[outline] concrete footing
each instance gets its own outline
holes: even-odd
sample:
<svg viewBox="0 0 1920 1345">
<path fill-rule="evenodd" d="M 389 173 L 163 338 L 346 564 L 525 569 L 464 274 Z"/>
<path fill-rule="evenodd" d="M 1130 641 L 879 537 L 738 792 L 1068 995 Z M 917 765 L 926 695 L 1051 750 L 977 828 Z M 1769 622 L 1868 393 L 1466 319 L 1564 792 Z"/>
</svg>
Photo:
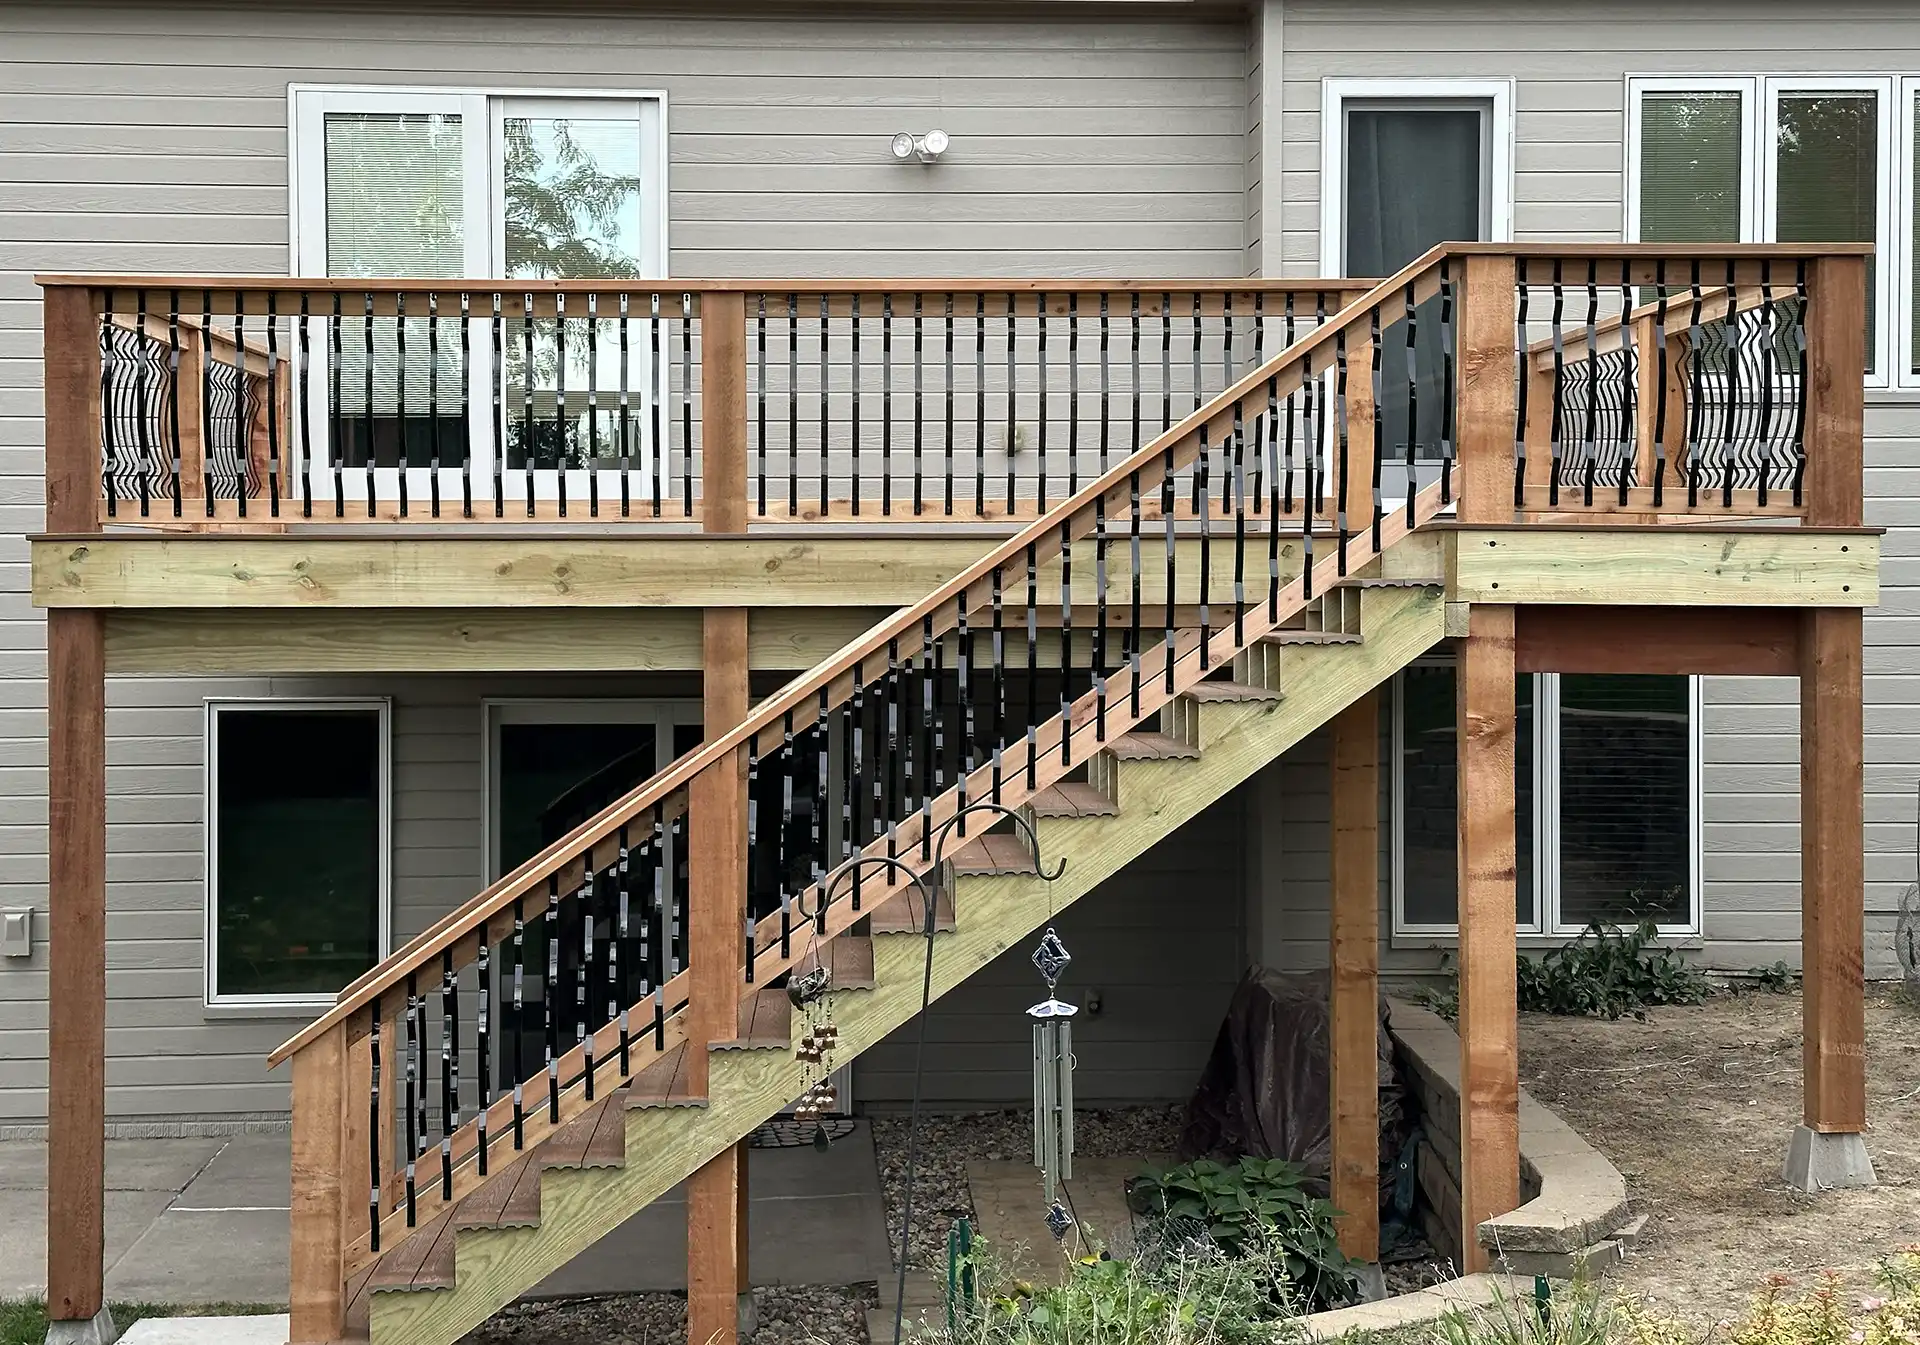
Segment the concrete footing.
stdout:
<svg viewBox="0 0 1920 1345">
<path fill-rule="evenodd" d="M 1877 1179 L 1862 1136 L 1858 1133 L 1824 1133 L 1801 1124 L 1793 1133 L 1783 1171 L 1784 1180 L 1798 1189 L 1810 1193 L 1835 1189 L 1875 1186 Z"/>
<path fill-rule="evenodd" d="M 110 1345 L 121 1337 L 111 1314 L 110 1307 L 104 1306 L 90 1320 L 72 1320 L 50 1321 L 46 1337 L 46 1345 Z"/>
<path fill-rule="evenodd" d="M 1366 1263 L 1357 1267 L 1356 1272 L 1359 1282 L 1359 1302 L 1364 1303 L 1375 1303 L 1389 1297 L 1383 1267 L 1378 1263 Z"/>
<path fill-rule="evenodd" d="M 753 1293 L 739 1293 L 737 1300 L 737 1335 L 743 1339 L 752 1336 L 759 1326 L 759 1320 L 757 1303 Z"/>
</svg>

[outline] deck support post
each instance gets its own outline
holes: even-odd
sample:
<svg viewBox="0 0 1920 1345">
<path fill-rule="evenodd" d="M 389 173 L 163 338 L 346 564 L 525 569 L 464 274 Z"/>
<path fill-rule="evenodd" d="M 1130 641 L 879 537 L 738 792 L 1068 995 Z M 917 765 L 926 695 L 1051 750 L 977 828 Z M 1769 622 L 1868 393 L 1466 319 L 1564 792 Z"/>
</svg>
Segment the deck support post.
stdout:
<svg viewBox="0 0 1920 1345">
<path fill-rule="evenodd" d="M 1514 608 L 1474 605 L 1469 635 L 1461 644 L 1458 674 L 1458 860 L 1461 1213 L 1462 1268 L 1469 1273 L 1487 1269 L 1489 1255 L 1478 1243 L 1479 1224 L 1519 1206 L 1516 861 Z"/>
<path fill-rule="evenodd" d="M 1331 984 L 1330 1007 L 1332 1203 L 1340 1213 L 1336 1221 L 1342 1253 L 1369 1266 L 1379 1259 L 1378 962 L 1379 933 L 1378 822 L 1379 699 L 1371 690 L 1334 719 L 1331 862 Z"/>
<path fill-rule="evenodd" d="M 1863 717 L 1863 613 L 1857 609 L 1819 608 L 1803 614 L 1799 646 L 1800 702 L 1803 1017 L 1803 1123 L 1791 1137 L 1784 1177 L 1805 1191 L 1870 1184 L 1876 1179 L 1865 1145 Z M 1807 525 L 1857 528 L 1863 521 L 1863 374 L 1865 363 L 1865 260 L 1859 257 L 1819 258 L 1808 267 L 1806 460 L 1805 487 Z"/>
<path fill-rule="evenodd" d="M 49 1341 L 105 1342 L 118 1334 L 104 1301 L 105 1013 L 106 1002 L 105 620 L 100 610 L 49 610 L 47 644 L 49 846 L 47 1281 Z M 100 419 L 100 360 L 98 330 L 86 288 L 55 286 L 46 291 L 43 310 L 47 530 L 56 533 L 94 533 L 101 490 L 97 427 Z"/>
<path fill-rule="evenodd" d="M 693 1075 L 704 1090 L 708 1064 L 705 1043 L 735 1037 L 744 972 L 744 925 L 747 909 L 745 758 L 738 755 L 729 767 L 713 769 L 696 778 L 690 790 L 691 860 L 689 900 Z M 747 1253 L 747 1144 L 742 1141 L 698 1169 L 688 1182 L 688 1339 L 706 1345 L 731 1345 L 752 1326 Z M 747 527 L 746 337 L 744 296 L 707 293 L 701 300 L 703 411 L 703 532 L 740 535 Z M 744 721 L 748 708 L 748 614 L 746 608 L 709 608 L 703 614 L 702 661 L 704 672 L 703 733 L 709 740 Z"/>
</svg>

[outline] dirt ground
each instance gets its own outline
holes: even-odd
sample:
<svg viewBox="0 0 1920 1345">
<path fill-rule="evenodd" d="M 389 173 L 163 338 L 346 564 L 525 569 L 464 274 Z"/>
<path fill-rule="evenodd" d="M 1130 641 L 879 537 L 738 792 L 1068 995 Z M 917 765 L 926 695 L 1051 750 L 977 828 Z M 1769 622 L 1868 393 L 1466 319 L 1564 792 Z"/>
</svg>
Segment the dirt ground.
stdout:
<svg viewBox="0 0 1920 1345">
<path fill-rule="evenodd" d="M 1801 1003 L 1798 994 L 1750 993 L 1717 997 L 1705 1006 L 1654 1010 L 1648 1022 L 1616 1022 L 1521 1015 L 1522 1081 L 1537 1099 L 1558 1112 L 1625 1173 L 1634 1207 L 1650 1216 L 1645 1235 L 1628 1261 L 1608 1274 L 1610 1282 L 1698 1318 L 1721 1321 L 1734 1316 L 1771 1273 L 1784 1273 L 1805 1282 L 1829 1267 L 1864 1289 L 1877 1257 L 1920 1240 L 1920 1009 L 1891 989 L 1871 991 L 1867 1010 L 1869 1150 L 1880 1179 L 1877 1188 L 1806 1196 L 1788 1187 L 1779 1175 L 1788 1140 L 1801 1112 Z"/>
</svg>

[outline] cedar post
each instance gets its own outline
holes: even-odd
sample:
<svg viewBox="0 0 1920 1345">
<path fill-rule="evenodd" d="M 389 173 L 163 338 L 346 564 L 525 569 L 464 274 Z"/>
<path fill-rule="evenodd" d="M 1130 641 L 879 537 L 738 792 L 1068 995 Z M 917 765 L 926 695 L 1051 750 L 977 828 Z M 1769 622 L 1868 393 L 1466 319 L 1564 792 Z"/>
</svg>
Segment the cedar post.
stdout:
<svg viewBox="0 0 1920 1345">
<path fill-rule="evenodd" d="M 1478 1243 L 1478 1225 L 1519 1205 L 1516 876 L 1514 611 L 1511 607 L 1474 605 L 1458 664 L 1458 884 L 1461 1074 L 1460 1139 L 1463 1270 L 1485 1270 L 1488 1258 Z M 1462 523 L 1507 523 L 1513 517 L 1515 419 L 1517 415 L 1516 259 L 1496 256 L 1467 257 L 1459 339 L 1457 412 L 1461 484 L 1458 516 Z"/>
<path fill-rule="evenodd" d="M 1331 869 L 1331 994 L 1330 1011 L 1332 1192 L 1342 1253 L 1367 1264 L 1379 1260 L 1378 974 L 1379 902 L 1378 861 L 1378 695 L 1370 691 L 1334 719 Z"/>
<path fill-rule="evenodd" d="M 1344 528 L 1356 536 L 1371 529 L 1375 516 L 1375 478 L 1377 454 L 1388 450 L 1375 443 L 1375 404 L 1372 363 L 1376 355 L 1370 335 L 1358 339 L 1347 351 L 1347 432 L 1346 457 L 1339 498 L 1345 509 Z"/>
<path fill-rule="evenodd" d="M 105 687 L 104 614 L 98 610 L 59 608 L 48 611 L 49 937 L 47 1303 L 52 1322 L 87 1323 L 103 1315 L 105 1092 Z M 56 534 L 94 533 L 101 493 L 99 336 L 87 288 L 54 286 L 45 292 L 43 311 L 47 529 Z M 110 1318 L 95 1328 L 112 1332 Z"/>
<path fill-rule="evenodd" d="M 692 1035 L 690 1059 L 693 1082 L 704 1089 L 708 1062 L 704 1044 L 737 1036 L 739 1003 L 744 986 L 744 923 L 747 908 L 745 759 L 743 752 L 696 778 L 690 790 L 691 859 L 689 904 Z M 744 296 L 708 293 L 701 297 L 702 522 L 705 533 L 742 534 L 747 526 L 746 340 Z M 747 1147 L 743 1141 L 697 1170 L 688 1183 L 688 1339 L 704 1345 L 734 1345 L 739 1333 L 742 1297 L 747 1291 Z M 743 722 L 748 709 L 747 613 L 745 608 L 709 608 L 703 617 L 704 733 L 709 740 Z"/>
<path fill-rule="evenodd" d="M 1862 611 L 1857 608 L 1822 608 L 1804 614 L 1800 645 L 1803 1019 L 1804 1039 L 1803 1125 L 1791 1141 L 1787 1179 L 1805 1190 L 1871 1184 L 1875 1179 L 1862 1137 L 1865 1127 L 1863 725 Z M 1865 261 L 1857 256 L 1821 258 L 1810 265 L 1807 324 L 1806 525 L 1820 527 L 1860 526 L 1863 513 L 1863 380 L 1865 365 Z"/>
<path fill-rule="evenodd" d="M 290 1269 L 290 1340 L 301 1344 L 336 1341 L 345 1336 L 344 1253 L 346 1242 L 348 1137 L 356 1132 L 364 1138 L 364 1130 L 351 1124 L 362 1108 L 348 1093 L 347 1026 L 339 1023 L 295 1054 L 292 1061 L 291 1212 Z"/>
</svg>

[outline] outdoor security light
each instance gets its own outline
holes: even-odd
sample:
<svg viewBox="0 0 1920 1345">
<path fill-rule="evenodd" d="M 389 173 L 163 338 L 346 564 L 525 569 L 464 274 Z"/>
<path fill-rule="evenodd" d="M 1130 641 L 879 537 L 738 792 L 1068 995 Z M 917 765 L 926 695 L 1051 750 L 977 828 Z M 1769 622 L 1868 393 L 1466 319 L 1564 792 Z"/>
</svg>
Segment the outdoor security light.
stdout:
<svg viewBox="0 0 1920 1345">
<path fill-rule="evenodd" d="M 923 163 L 933 163 L 949 148 L 950 138 L 946 132 L 936 128 L 918 136 L 904 131 L 896 134 L 891 143 L 891 152 L 895 158 L 904 161 L 911 157 L 916 157 Z"/>
</svg>

